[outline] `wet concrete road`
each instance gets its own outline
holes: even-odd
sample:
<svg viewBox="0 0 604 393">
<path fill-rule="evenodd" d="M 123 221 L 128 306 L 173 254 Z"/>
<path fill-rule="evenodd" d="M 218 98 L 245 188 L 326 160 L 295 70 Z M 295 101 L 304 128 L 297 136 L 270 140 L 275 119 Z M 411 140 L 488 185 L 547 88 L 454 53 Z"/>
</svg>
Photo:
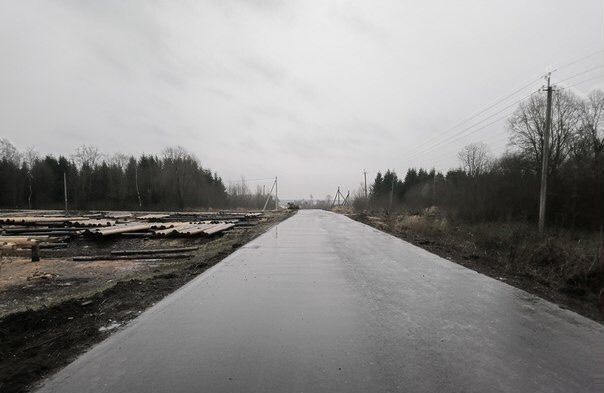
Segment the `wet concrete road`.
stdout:
<svg viewBox="0 0 604 393">
<path fill-rule="evenodd" d="M 41 392 L 477 392 L 604 392 L 604 328 L 599 324 L 509 286 L 438 257 L 412 245 L 340 215 L 321 211 L 301 211 L 221 262 L 134 320 L 129 326 L 85 354 L 45 383 Z"/>
</svg>

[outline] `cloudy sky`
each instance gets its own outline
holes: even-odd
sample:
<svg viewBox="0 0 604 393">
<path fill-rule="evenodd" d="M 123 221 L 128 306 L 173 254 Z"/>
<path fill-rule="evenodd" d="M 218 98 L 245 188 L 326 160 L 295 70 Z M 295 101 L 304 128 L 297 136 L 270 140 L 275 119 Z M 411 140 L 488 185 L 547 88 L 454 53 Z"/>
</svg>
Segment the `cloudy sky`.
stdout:
<svg viewBox="0 0 604 393">
<path fill-rule="evenodd" d="M 505 115 L 514 109 L 514 102 L 541 86 L 540 74 L 557 68 L 551 80 L 580 94 L 604 85 L 604 19 L 602 0 L 459 0 L 366 0 L 362 1 L 318 0 L 96 1 L 56 1 L 0 0 L 0 136 L 10 139 L 20 150 L 33 145 L 40 153 L 69 154 L 80 144 L 95 145 L 105 152 L 158 153 L 166 146 L 182 145 L 226 180 L 278 177 L 282 198 L 307 197 L 323 198 L 341 185 L 344 190 L 358 188 L 364 167 L 372 179 L 377 171 L 389 168 L 402 172 L 412 165 L 444 169 L 457 166 L 456 153 L 465 143 L 486 141 L 495 155 L 506 149 Z M 474 118 L 469 117 L 518 89 L 510 98 Z"/>
</svg>

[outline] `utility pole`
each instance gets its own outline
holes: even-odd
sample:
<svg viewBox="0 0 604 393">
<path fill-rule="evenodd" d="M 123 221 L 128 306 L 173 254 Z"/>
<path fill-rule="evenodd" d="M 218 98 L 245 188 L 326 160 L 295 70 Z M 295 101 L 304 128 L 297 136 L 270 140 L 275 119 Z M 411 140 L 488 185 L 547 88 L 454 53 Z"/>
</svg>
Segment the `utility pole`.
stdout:
<svg viewBox="0 0 604 393">
<path fill-rule="evenodd" d="M 366 182 L 367 171 L 365 170 L 363 171 L 364 175 L 364 186 L 366 205 L 366 209 L 369 210 L 370 208 L 370 201 L 368 197 L 367 180 Z"/>
<path fill-rule="evenodd" d="M 434 170 L 433 183 L 432 195 L 433 203 L 432 203 L 435 207 L 436 203 L 436 173 Z"/>
<path fill-rule="evenodd" d="M 64 187 L 64 197 L 65 213 L 68 214 L 68 204 L 67 189 L 66 172 L 63 173 Z"/>
<path fill-rule="evenodd" d="M 547 104 L 546 111 L 545 128 L 543 132 L 542 161 L 542 166 L 539 211 L 539 233 L 543 236 L 545 229 L 546 210 L 547 190 L 548 164 L 549 156 L 549 142 L 551 123 L 552 90 L 552 86 L 550 84 L 550 79 L 551 73 L 548 73 L 547 78 Z"/>
<path fill-rule="evenodd" d="M 390 198 L 389 203 L 389 211 L 391 211 L 392 207 L 393 200 L 393 196 L 395 183 L 394 176 L 393 176 L 391 188 Z"/>
<path fill-rule="evenodd" d="M 336 197 L 337 197 L 337 205 L 340 206 L 340 187 L 338 186 Z"/>
<path fill-rule="evenodd" d="M 277 177 L 275 177 L 275 211 L 278 210 L 278 190 Z"/>
<path fill-rule="evenodd" d="M 275 180 L 272 184 L 271 188 L 268 194 L 264 205 L 262 211 L 265 211 L 269 201 L 271 195 L 273 190 L 276 186 L 276 182 L 277 178 L 275 178 Z M 277 207 L 277 203 L 276 199 L 277 194 L 275 192 L 275 204 Z"/>
<path fill-rule="evenodd" d="M 138 180 L 138 162 L 135 162 L 135 184 L 137 195 L 139 207 L 139 209 L 142 209 L 142 204 L 139 187 Z"/>
</svg>

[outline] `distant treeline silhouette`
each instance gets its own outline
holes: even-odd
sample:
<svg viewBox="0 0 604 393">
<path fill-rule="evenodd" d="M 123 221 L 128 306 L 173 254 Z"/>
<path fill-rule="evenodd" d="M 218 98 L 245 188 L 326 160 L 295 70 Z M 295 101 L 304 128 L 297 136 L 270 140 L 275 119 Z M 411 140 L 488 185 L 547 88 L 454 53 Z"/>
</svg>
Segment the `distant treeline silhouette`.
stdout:
<svg viewBox="0 0 604 393">
<path fill-rule="evenodd" d="M 515 148 L 498 158 L 490 157 L 486 143 L 468 144 L 458 155 L 461 167 L 443 174 L 434 170 L 409 169 L 402 180 L 392 171 L 378 173 L 371 187 L 369 207 L 391 209 L 403 207 L 413 210 L 424 209 L 431 206 L 441 207 L 449 216 L 471 221 L 510 220 L 536 220 L 538 215 L 539 194 L 545 112 L 545 100 L 543 95 L 535 94 L 526 102 L 521 104 L 508 120 L 507 127 L 510 133 L 510 144 Z M 604 92 L 596 89 L 583 100 L 565 89 L 555 93 L 553 106 L 552 119 L 547 214 L 550 224 L 568 227 L 588 227 L 600 229 L 604 220 L 602 208 L 604 197 L 602 190 L 604 183 Z M 356 208 L 363 209 L 367 204 L 358 191 L 355 203 Z"/>
<path fill-rule="evenodd" d="M 181 210 L 188 208 L 222 208 L 233 207 L 262 208 L 264 196 L 243 194 L 247 187 L 239 187 L 237 195 L 229 195 L 222 179 L 215 173 L 201 166 L 197 159 L 181 147 L 165 149 L 161 155 L 143 155 L 136 157 L 116 154 L 109 158 L 104 157 L 96 147 L 82 145 L 71 157 L 46 155 L 42 157 L 32 150 L 20 152 L 6 139 L 0 139 L 0 208 L 34 208 L 59 209 L 64 207 L 64 175 L 66 179 L 69 208 L 74 210 L 99 209 Z"/>
</svg>

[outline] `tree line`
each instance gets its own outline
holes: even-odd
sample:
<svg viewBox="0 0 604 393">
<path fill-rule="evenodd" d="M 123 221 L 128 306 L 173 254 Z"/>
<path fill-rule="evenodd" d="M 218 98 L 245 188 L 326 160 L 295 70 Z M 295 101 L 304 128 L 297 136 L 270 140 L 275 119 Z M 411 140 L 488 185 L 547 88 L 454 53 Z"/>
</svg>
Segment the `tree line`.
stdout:
<svg viewBox="0 0 604 393">
<path fill-rule="evenodd" d="M 83 146 L 77 149 L 71 157 L 47 155 L 42 157 L 32 149 L 21 152 L 6 139 L 0 139 L 0 208 L 60 209 L 64 207 L 64 186 L 67 190 L 68 208 L 75 210 L 98 209 L 113 210 L 180 210 L 188 208 L 218 208 L 235 207 L 262 208 L 259 196 L 240 193 L 231 196 L 219 175 L 203 167 L 196 157 L 181 147 L 165 148 L 160 155 L 142 155 L 137 157 L 118 154 L 108 157 L 92 146 Z"/>
<path fill-rule="evenodd" d="M 449 216 L 472 221 L 503 220 L 525 220 L 536 221 L 538 215 L 539 195 L 545 122 L 546 102 L 543 94 L 536 93 L 518 107 L 508 119 L 506 127 L 510 134 L 508 151 L 500 157 L 492 157 L 486 144 L 475 143 L 465 146 L 458 154 L 460 167 L 443 173 L 424 169 L 409 169 L 402 179 L 393 171 L 378 173 L 371 187 L 369 203 L 371 207 L 390 209 L 401 207 L 412 209 L 424 209 L 430 206 L 440 206 Z M 602 208 L 604 197 L 602 190 L 604 182 L 604 92 L 596 89 L 583 99 L 566 89 L 554 92 L 551 124 L 548 175 L 548 204 L 547 217 L 550 224 L 572 228 L 577 227 L 600 229 L 604 220 Z M 367 201 L 357 198 L 355 204 L 359 207 L 366 206 Z"/>
</svg>

